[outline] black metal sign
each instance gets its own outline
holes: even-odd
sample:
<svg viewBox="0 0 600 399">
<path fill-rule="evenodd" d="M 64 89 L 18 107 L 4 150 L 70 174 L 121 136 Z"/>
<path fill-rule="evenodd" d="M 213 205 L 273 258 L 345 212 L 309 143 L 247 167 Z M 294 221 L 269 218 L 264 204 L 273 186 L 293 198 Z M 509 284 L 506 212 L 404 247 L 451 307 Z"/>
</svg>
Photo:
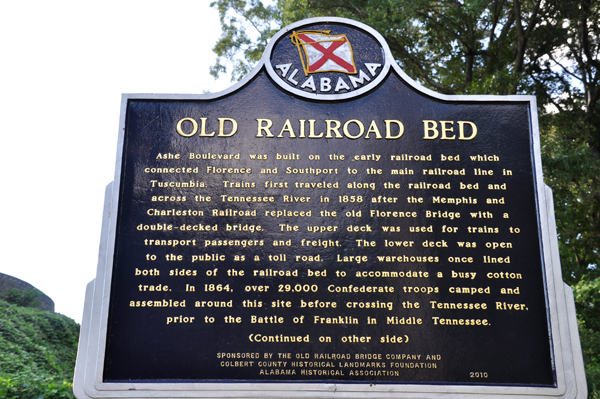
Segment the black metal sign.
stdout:
<svg viewBox="0 0 600 399">
<path fill-rule="evenodd" d="M 270 44 L 265 60 L 251 78 L 223 95 L 191 98 L 126 97 L 113 250 L 110 261 L 110 286 L 100 383 L 184 383 L 241 382 L 427 384 L 556 388 L 559 383 L 552 332 L 552 300 L 548 294 L 548 267 L 544 252 L 545 223 L 539 212 L 541 179 L 534 104 L 531 98 L 443 97 L 419 88 L 395 66 L 379 36 L 367 27 L 342 21 L 315 20 L 283 31 Z"/>
</svg>

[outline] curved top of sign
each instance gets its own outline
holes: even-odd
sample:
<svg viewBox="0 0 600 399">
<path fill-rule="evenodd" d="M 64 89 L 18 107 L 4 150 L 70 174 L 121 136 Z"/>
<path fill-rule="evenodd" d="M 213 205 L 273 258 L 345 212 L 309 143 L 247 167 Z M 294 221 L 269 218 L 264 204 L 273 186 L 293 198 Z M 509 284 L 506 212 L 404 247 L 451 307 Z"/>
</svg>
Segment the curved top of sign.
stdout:
<svg viewBox="0 0 600 399">
<path fill-rule="evenodd" d="M 364 24 L 345 19 L 329 17 L 304 20 L 287 26 L 272 38 L 263 55 L 263 61 L 270 77 L 283 89 L 296 95 L 315 100 L 336 100 L 352 98 L 367 92 L 378 86 L 387 75 L 393 57 L 383 37 L 376 31 Z"/>
</svg>

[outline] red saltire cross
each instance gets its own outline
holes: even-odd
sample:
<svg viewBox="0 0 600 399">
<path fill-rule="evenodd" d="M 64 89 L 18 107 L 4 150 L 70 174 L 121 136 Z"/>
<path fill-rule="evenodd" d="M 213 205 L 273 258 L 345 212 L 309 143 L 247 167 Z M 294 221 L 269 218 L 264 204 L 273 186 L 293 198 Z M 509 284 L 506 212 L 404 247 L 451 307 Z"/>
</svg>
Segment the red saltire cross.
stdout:
<svg viewBox="0 0 600 399">
<path fill-rule="evenodd" d="M 350 73 L 356 73 L 355 69 L 353 65 L 347 62 L 333 53 L 335 50 L 347 42 L 347 40 L 344 36 L 341 40 L 332 41 L 332 44 L 327 48 L 323 47 L 320 43 L 314 43 L 314 40 L 304 34 L 299 34 L 298 37 L 306 43 L 304 44 L 309 44 L 319 51 L 323 53 L 323 57 L 322 57 L 313 64 L 308 66 L 309 72 L 316 72 L 327 60 L 331 60 L 346 70 Z"/>
</svg>

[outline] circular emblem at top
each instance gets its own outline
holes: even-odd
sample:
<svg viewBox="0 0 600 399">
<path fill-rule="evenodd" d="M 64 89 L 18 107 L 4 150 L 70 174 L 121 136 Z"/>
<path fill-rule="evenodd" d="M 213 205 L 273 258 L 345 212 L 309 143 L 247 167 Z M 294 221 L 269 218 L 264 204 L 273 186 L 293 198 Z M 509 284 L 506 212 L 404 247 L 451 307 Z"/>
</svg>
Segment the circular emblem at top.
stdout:
<svg viewBox="0 0 600 399">
<path fill-rule="evenodd" d="M 376 87 L 385 77 L 389 69 L 389 63 L 386 58 L 389 52 L 382 36 L 371 28 L 363 24 L 340 18 L 315 18 L 297 22 L 283 29 L 272 39 L 265 52 L 265 64 L 270 77 L 285 90 L 306 98 L 322 100 L 337 100 L 350 98 L 363 94 Z"/>
</svg>

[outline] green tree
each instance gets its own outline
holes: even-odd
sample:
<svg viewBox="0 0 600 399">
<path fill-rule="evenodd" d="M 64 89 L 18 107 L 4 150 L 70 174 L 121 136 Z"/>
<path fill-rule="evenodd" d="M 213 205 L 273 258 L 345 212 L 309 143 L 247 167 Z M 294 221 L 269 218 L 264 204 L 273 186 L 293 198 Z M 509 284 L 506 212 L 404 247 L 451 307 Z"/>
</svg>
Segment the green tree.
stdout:
<svg viewBox="0 0 600 399">
<path fill-rule="evenodd" d="M 232 0 L 228 1 L 220 0 L 211 3 L 211 7 L 217 7 L 223 34 L 213 49 L 218 57 L 216 63 L 210 69 L 210 74 L 216 78 L 222 73 L 226 72 L 228 62 L 232 64 L 232 80 L 239 80 L 248 74 L 260 59 L 269 40 L 281 27 L 279 9 L 274 6 L 265 6 L 260 0 Z"/>
<path fill-rule="evenodd" d="M 599 308 L 600 265 L 600 117 L 598 107 L 600 96 L 600 0 L 277 0 L 274 6 L 266 6 L 259 0 L 214 0 L 211 5 L 218 8 L 224 33 L 213 49 L 219 58 L 211 71 L 215 76 L 225 71 L 227 63 L 233 63 L 233 80 L 239 80 L 255 65 L 267 44 L 270 36 L 283 26 L 308 17 L 333 16 L 350 18 L 371 26 L 384 36 L 397 62 L 409 76 L 435 91 L 448 94 L 535 94 L 538 100 L 542 145 L 542 156 L 546 183 L 553 189 L 559 242 L 564 280 L 574 288 L 591 397 L 599 398 L 600 378 L 600 318 L 588 310 L 594 307 Z M 248 33 L 255 29 L 255 39 Z"/>
<path fill-rule="evenodd" d="M 600 93 L 600 30 L 598 23 L 600 12 L 600 1 L 587 1 L 580 2 L 557 2 L 557 17 L 546 20 L 541 35 L 535 45 L 538 54 L 537 61 L 531 64 L 529 78 L 541 103 L 541 116 L 543 152 L 546 180 L 554 191 L 563 273 L 566 282 L 574 285 L 583 278 L 592 279 L 600 277 L 599 263 L 600 257 L 600 120 L 598 105 Z"/>
<path fill-rule="evenodd" d="M 267 7 L 257 0 L 217 0 L 210 4 L 219 9 L 224 34 L 213 49 L 218 56 L 217 66 L 223 67 L 226 60 L 234 63 L 234 71 L 244 61 L 237 57 L 248 48 L 248 28 L 255 26 L 261 37 L 252 44 L 252 58 L 244 55 L 246 72 L 258 60 L 270 36 L 262 33 L 273 33 L 283 26 L 304 18 L 323 16 L 339 16 L 361 21 L 379 31 L 385 38 L 396 60 L 407 73 L 438 92 L 449 94 L 468 93 L 488 93 L 507 94 L 516 93 L 522 83 L 531 43 L 543 21 L 556 13 L 554 7 L 540 8 L 541 0 L 526 2 L 516 0 L 512 3 L 504 0 L 488 1 L 476 0 L 465 2 L 458 1 L 400 0 L 279 0 L 276 7 Z M 216 75 L 225 70 L 212 68 Z"/>
</svg>

